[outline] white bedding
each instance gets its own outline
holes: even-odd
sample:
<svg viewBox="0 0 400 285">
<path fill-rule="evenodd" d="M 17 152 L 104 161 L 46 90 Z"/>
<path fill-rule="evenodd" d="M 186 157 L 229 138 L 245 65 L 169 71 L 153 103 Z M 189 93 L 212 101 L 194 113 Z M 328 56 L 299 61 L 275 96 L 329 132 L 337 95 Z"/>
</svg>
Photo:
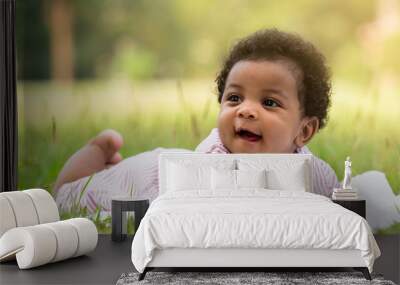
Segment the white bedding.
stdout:
<svg viewBox="0 0 400 285">
<path fill-rule="evenodd" d="M 154 249 L 177 248 L 291 248 L 314 249 L 358 249 L 370 272 L 372 271 L 374 260 L 380 256 L 380 251 L 373 236 L 367 221 L 358 215 L 334 203 L 324 196 L 306 192 L 257 189 L 247 189 L 245 190 L 220 192 L 219 196 L 215 198 L 215 193 L 209 196 L 204 192 L 200 197 L 197 191 L 189 191 L 165 193 L 154 200 L 139 227 L 132 243 L 132 261 L 136 269 L 141 273 L 152 259 Z"/>
</svg>

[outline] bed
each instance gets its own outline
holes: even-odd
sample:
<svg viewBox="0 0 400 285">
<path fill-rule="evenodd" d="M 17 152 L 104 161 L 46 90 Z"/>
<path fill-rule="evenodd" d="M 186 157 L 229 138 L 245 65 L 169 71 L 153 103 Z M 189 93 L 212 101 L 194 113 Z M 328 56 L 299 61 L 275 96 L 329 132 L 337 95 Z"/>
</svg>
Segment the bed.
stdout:
<svg viewBox="0 0 400 285">
<path fill-rule="evenodd" d="M 139 280 L 143 279 L 147 271 L 157 268 L 211 268 L 232 268 L 241 271 L 252 268 L 291 267 L 351 267 L 362 271 L 365 277 L 370 280 L 374 261 L 379 256 L 380 252 L 367 221 L 360 216 L 332 202 L 329 198 L 313 193 L 312 177 L 313 159 L 312 155 L 268 154 L 217 154 L 183 153 L 161 153 L 159 163 L 159 175 L 160 195 L 150 206 L 135 235 L 132 245 L 132 262 L 140 274 Z"/>
</svg>

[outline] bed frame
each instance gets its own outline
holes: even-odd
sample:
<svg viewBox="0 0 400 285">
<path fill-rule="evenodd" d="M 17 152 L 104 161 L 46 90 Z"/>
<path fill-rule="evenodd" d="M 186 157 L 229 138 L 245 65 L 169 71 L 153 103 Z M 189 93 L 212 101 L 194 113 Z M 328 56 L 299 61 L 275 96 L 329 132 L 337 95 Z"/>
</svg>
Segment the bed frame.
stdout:
<svg viewBox="0 0 400 285">
<path fill-rule="evenodd" d="M 139 276 L 139 280 L 143 280 L 147 272 L 155 269 L 170 270 L 173 268 L 182 271 L 237 271 L 241 272 L 248 271 L 271 271 L 271 269 L 290 271 L 294 269 L 299 269 L 306 271 L 324 271 L 324 269 L 351 268 L 362 272 L 367 281 L 372 279 L 359 250 L 339 250 L 317 249 L 247 249 L 230 248 L 222 249 L 211 248 L 209 249 L 187 248 L 171 248 L 161 250 L 159 249 L 155 250 L 153 259 Z"/>
<path fill-rule="evenodd" d="M 360 250 L 306 249 L 266 249 L 244 248 L 168 248 L 166 249 L 156 249 L 153 258 L 144 270 L 139 276 L 139 280 L 143 280 L 147 272 L 156 269 L 160 270 L 197 271 L 234 271 L 238 272 L 249 271 L 262 271 L 281 270 L 288 271 L 301 269 L 307 271 L 321 271 L 342 268 L 353 268 L 354 270 L 361 271 L 367 280 L 371 280 L 370 274 L 364 260 L 362 259 Z M 187 159 L 194 163 L 206 160 L 211 161 L 223 158 L 224 160 L 242 158 L 250 159 L 255 158 L 261 158 L 276 159 L 278 155 L 264 154 L 230 154 L 229 156 L 222 154 L 207 154 L 206 158 L 204 154 L 196 153 L 164 153 L 160 155 L 159 165 L 160 195 L 166 191 L 168 161 Z M 295 159 L 306 161 L 310 167 L 306 174 L 308 182 L 312 182 L 312 156 L 298 154 Z M 281 154 L 278 158 L 284 158 L 289 157 L 293 159 L 293 155 Z M 312 183 L 308 183 L 308 191 L 312 192 Z"/>
</svg>

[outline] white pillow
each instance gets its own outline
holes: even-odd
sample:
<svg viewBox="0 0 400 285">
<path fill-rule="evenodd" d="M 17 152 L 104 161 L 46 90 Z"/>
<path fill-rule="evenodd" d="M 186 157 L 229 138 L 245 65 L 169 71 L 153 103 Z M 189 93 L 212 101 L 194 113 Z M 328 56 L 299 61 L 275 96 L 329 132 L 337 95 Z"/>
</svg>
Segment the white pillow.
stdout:
<svg viewBox="0 0 400 285">
<path fill-rule="evenodd" d="M 170 163 L 168 172 L 169 174 L 167 179 L 168 191 L 181 191 L 197 189 L 210 189 L 211 185 L 211 179 L 210 174 L 211 170 L 210 167 L 202 166 L 178 164 L 176 163 Z"/>
<path fill-rule="evenodd" d="M 278 190 L 301 191 L 306 191 L 306 179 L 304 171 L 302 168 L 294 168 L 289 172 L 273 170 L 267 170 L 267 182 L 268 180 L 267 188 L 273 190 Z"/>
<path fill-rule="evenodd" d="M 212 168 L 211 173 L 211 184 L 212 190 L 228 190 L 232 191 L 237 190 L 243 188 L 267 188 L 266 170 L 240 170 L 218 169 Z"/>
<path fill-rule="evenodd" d="M 212 190 L 217 190 L 221 189 L 234 190 L 236 189 L 236 170 L 226 169 L 217 169 L 213 167 L 211 171 L 211 186 Z"/>
<path fill-rule="evenodd" d="M 264 169 L 260 170 L 236 170 L 237 180 L 237 187 L 240 188 L 267 188 L 267 171 Z"/>
<path fill-rule="evenodd" d="M 302 191 L 310 191 L 307 189 L 311 189 L 310 181 L 308 181 L 307 176 L 309 173 L 309 163 L 296 159 L 296 155 L 293 155 L 293 159 L 286 157 L 279 158 L 279 157 L 267 159 L 257 158 L 259 159 L 250 160 L 238 159 L 238 168 L 241 170 L 255 170 L 266 169 L 267 187 L 268 189 L 277 190 Z"/>
</svg>

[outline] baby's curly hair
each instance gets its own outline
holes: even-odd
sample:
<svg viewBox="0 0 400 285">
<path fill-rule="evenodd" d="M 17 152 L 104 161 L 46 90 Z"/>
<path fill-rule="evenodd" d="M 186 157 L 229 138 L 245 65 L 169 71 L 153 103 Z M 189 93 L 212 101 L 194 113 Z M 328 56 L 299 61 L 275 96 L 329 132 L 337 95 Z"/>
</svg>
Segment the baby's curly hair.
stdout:
<svg viewBox="0 0 400 285">
<path fill-rule="evenodd" d="M 223 63 L 223 67 L 218 74 L 216 79 L 218 95 L 218 102 L 221 103 L 222 96 L 224 91 L 227 78 L 231 70 L 236 63 L 242 60 L 287 60 L 294 63 L 301 73 L 301 76 L 296 76 L 298 87 L 298 93 L 303 115 L 308 116 L 316 116 L 319 120 L 319 129 L 323 128 L 326 124 L 328 110 L 330 106 L 331 87 L 330 76 L 330 71 L 326 65 L 324 56 L 309 42 L 303 40 L 300 36 L 275 29 L 265 29 L 256 32 L 247 37 L 242 39 L 233 46 L 228 56 Z"/>
</svg>

